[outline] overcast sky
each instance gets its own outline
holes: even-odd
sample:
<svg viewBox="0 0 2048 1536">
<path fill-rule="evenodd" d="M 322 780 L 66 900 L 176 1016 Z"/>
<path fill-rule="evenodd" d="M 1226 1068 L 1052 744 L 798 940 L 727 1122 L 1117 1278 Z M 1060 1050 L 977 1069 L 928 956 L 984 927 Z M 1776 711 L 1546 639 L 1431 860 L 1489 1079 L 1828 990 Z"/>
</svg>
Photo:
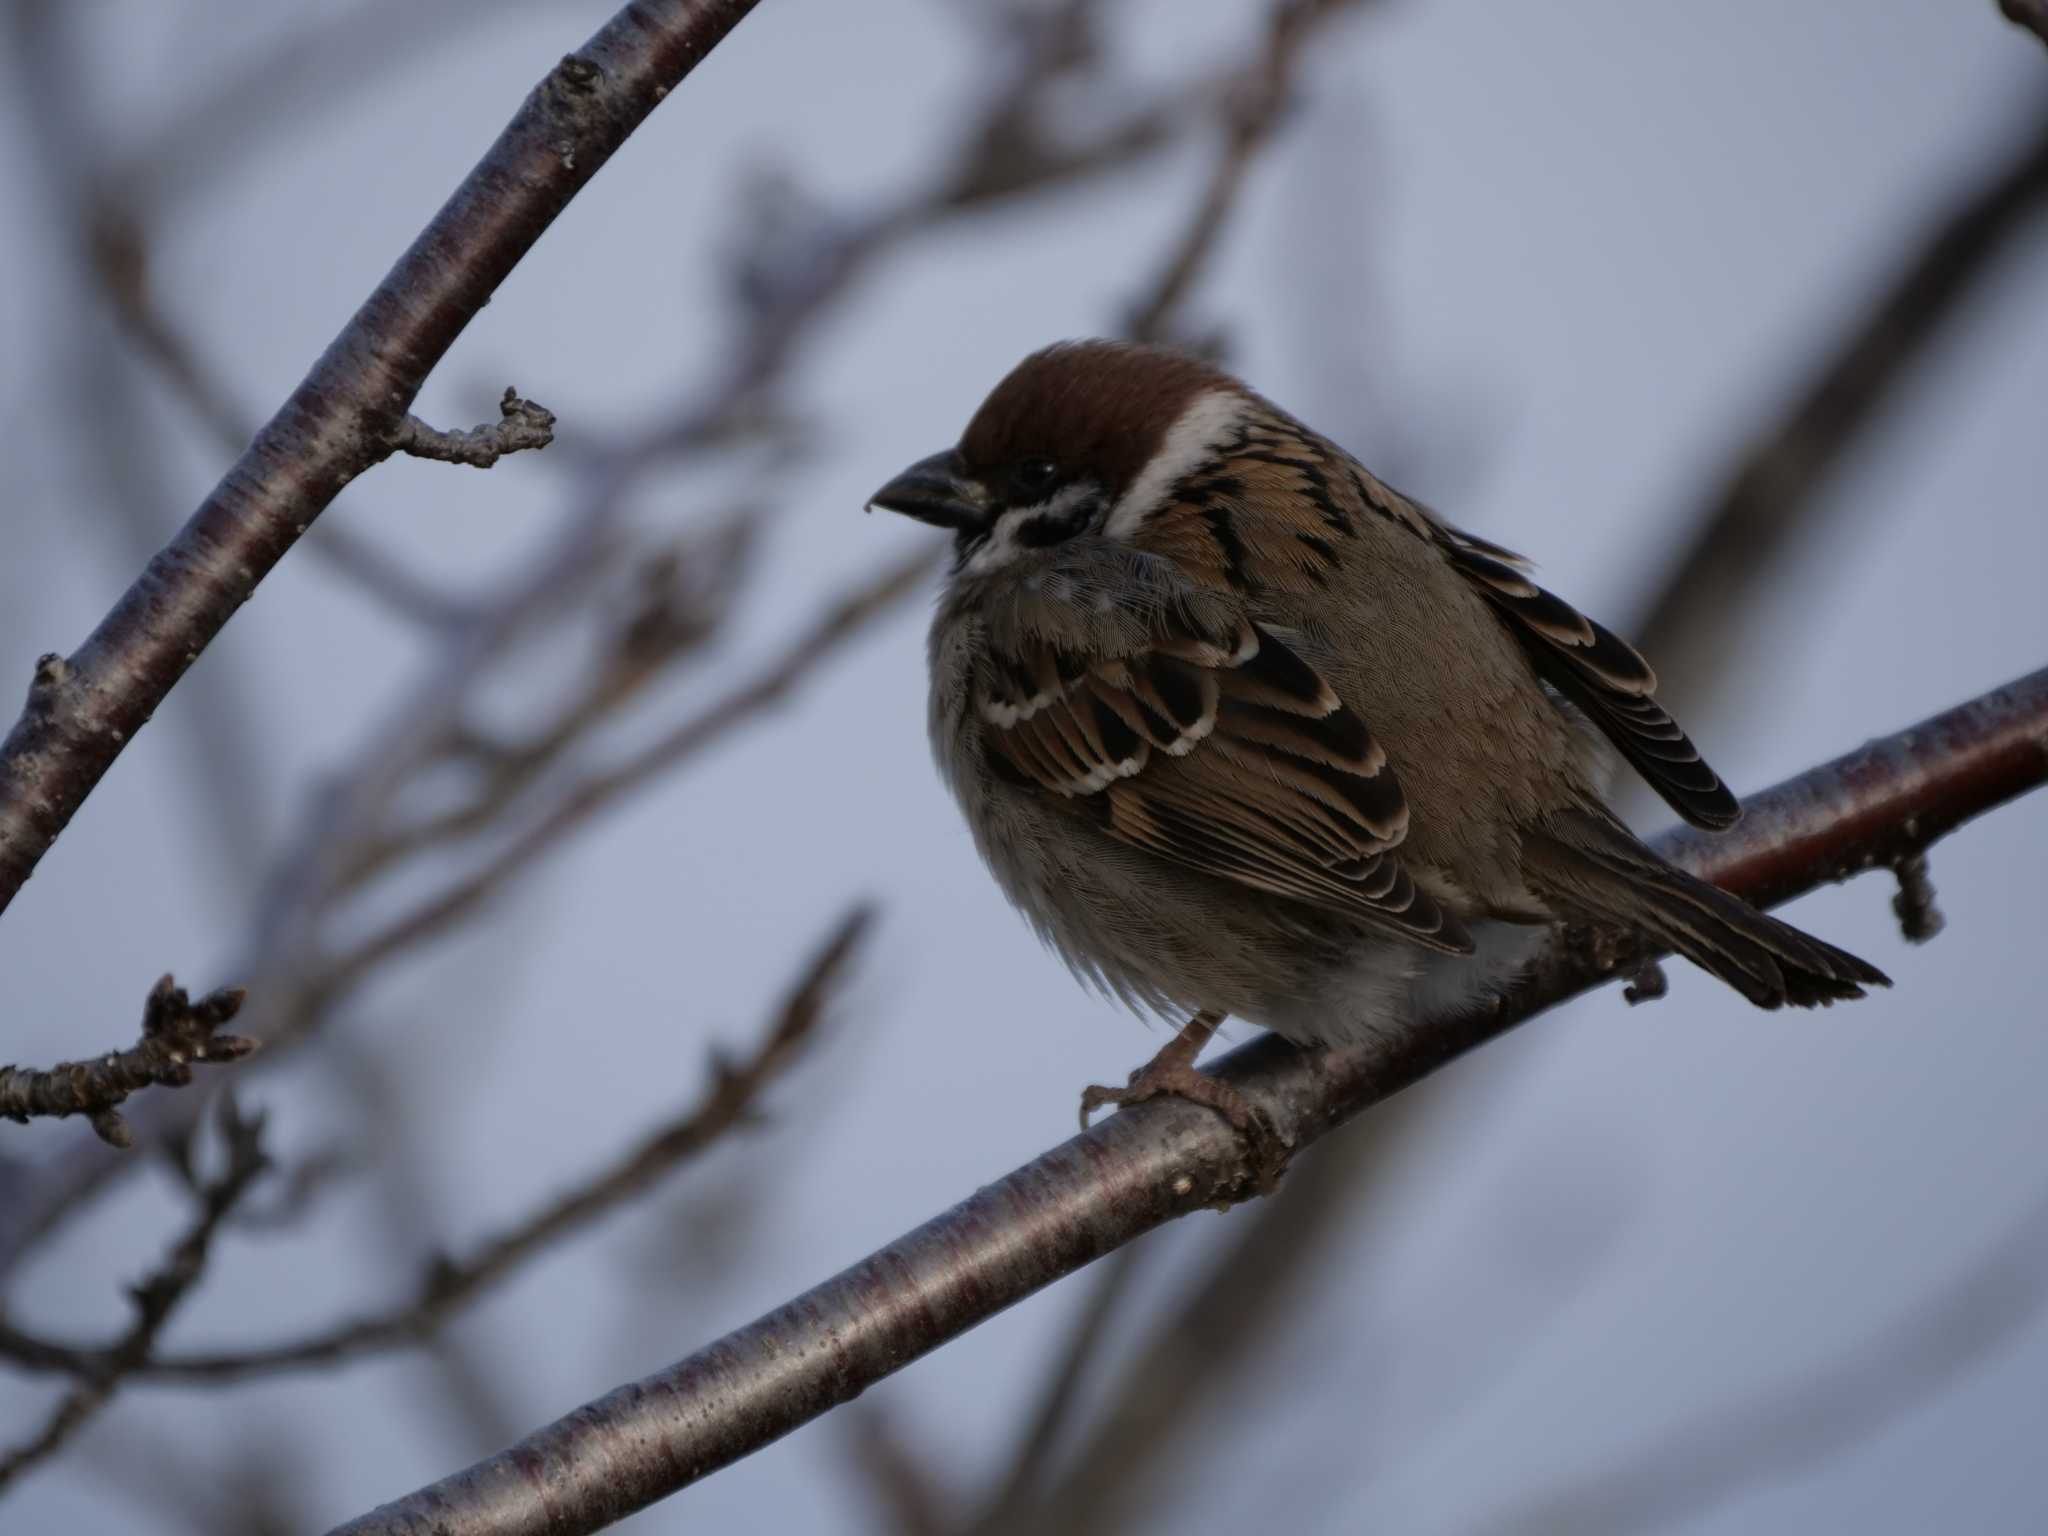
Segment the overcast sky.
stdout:
<svg viewBox="0 0 2048 1536">
<path fill-rule="evenodd" d="M 1599 995 L 1449 1072 L 1399 1169 L 1325 1259 L 1259 1372 L 1157 1497 L 1162 1531 L 1350 1530 L 2033 1531 L 2048 1523 L 2048 1143 L 2041 979 L 2048 796 L 1943 843 L 1933 866 L 1949 931 L 1909 950 L 1877 877 L 1808 897 L 1791 917 L 1889 971 L 1894 991 L 1814 1016 L 1766 1016 L 1683 965 L 1654 1009 Z M 1981 3 L 1397 0 L 1330 35 L 1197 303 L 1256 387 L 1369 454 L 1459 522 L 1537 557 L 1548 583 L 1595 613 L 1625 622 L 1713 477 L 1883 283 L 1909 239 L 2032 131 L 2048 93 L 2048 55 Z M 740 1040 L 849 897 L 874 894 L 884 922 L 827 1047 L 773 1095 L 774 1123 L 491 1297 L 462 1320 L 519 1427 L 532 1427 L 763 1312 L 1068 1134 L 1080 1085 L 1121 1079 L 1159 1036 L 1076 986 L 1001 902 L 928 765 L 922 603 L 880 626 L 770 722 L 605 821 L 466 938 L 382 984 L 351 1020 L 410 1108 L 404 1126 L 350 1126 L 318 1052 L 247 1082 L 288 1152 L 344 1138 L 419 1149 L 421 1205 L 458 1249 L 609 1155 L 695 1090 L 709 1039 Z M 717 358 L 717 258 L 741 172 L 783 164 L 825 202 L 857 210 L 918 173 L 979 89 L 974 35 L 932 0 L 767 0 L 580 197 L 427 385 L 422 414 L 467 424 L 508 381 L 561 413 L 559 448 L 478 474 L 407 460 L 379 468 L 331 512 L 435 577 L 464 584 L 510 568 L 552 525 L 575 448 L 643 420 Z M 2038 227 L 1979 294 L 1843 476 L 1765 610 L 1732 642 L 1723 705 L 1686 723 L 1737 790 L 1750 791 L 2040 665 L 2048 650 L 2048 232 Z M 949 228 L 893 259 L 816 336 L 793 397 L 823 436 L 814 459 L 777 479 L 782 512 L 732 666 L 800 626 L 814 597 L 928 535 L 857 509 L 902 464 L 950 441 L 990 383 L 1033 346 L 1112 327 L 1199 184 L 1209 146 Z M 235 157 L 172 201 L 155 279 L 252 410 L 275 406 L 529 88 L 609 7 L 510 4 Z M 108 332 L 82 300 L 11 66 L 0 103 L 0 415 L 10 430 L 0 549 L 0 680 L 80 641 L 139 563 L 115 505 L 124 473 L 163 538 L 221 472 L 221 456 L 153 383 L 141 395 L 161 452 L 131 456 L 95 429 Z M 1 1058 L 40 1062 L 118 1044 L 158 972 L 215 985 L 243 951 L 252 894 L 194 796 L 191 689 L 179 689 L 0 923 Z M 331 1523 L 477 1456 L 422 1358 L 407 1357 L 205 1393 L 138 1388 L 6 1506 L 6 1528 L 93 1533 L 150 1528 L 103 1459 L 136 1432 L 205 1468 L 253 1452 L 302 1482 L 310 1518 Z M 308 559 L 290 557 L 194 674 L 247 709 L 260 737 L 241 832 L 274 853 L 330 769 L 416 672 L 415 644 Z M 189 1347 L 281 1336 L 402 1292 L 368 1177 L 299 1233 L 229 1240 L 170 1340 Z M 145 143 L 179 103 L 322 5 L 101 0 L 90 11 L 88 130 L 115 151 Z M 964 1490 L 997 1469 L 1084 1282 L 1063 1284 L 884 1385 L 870 1398 Z M 632 1531 L 868 1530 L 841 1424 L 828 1419 L 629 1523 Z M 54 1331 L 108 1333 L 178 1216 L 155 1177 L 42 1254 L 10 1294 L 19 1316 Z M 1243 47 L 1252 8 L 1145 0 L 1116 29 L 1144 79 L 1182 75 Z M 691 1260 L 684 1219 L 752 1164 L 766 1208 L 728 1264 Z M 643 527 L 683 527 L 730 500 L 731 474 L 665 479 L 635 510 Z M 1167 1308 L 1188 1260 L 1248 1218 L 1243 1211 L 1168 1232 L 1140 1308 Z M 1586 1478 L 1640 1464 L 1670 1474 L 1644 1508 L 1555 1503 Z M 2008 1243 L 2017 1256 L 1964 1314 L 1992 1340 L 1913 1323 Z M 38 1421 L 51 1385 L 0 1376 L 0 1442 Z M 43 1123 L 0 1137 L 0 1152 L 42 1155 L 76 1130 Z"/>
</svg>

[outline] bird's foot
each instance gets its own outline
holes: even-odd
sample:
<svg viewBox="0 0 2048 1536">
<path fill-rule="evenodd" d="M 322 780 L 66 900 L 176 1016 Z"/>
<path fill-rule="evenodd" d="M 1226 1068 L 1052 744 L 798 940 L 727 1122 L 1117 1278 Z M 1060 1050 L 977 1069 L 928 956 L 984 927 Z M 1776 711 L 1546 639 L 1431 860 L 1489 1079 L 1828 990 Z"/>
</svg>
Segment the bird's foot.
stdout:
<svg viewBox="0 0 2048 1536">
<path fill-rule="evenodd" d="M 1221 1020 L 1221 1016 L 1198 1015 L 1159 1053 L 1131 1075 L 1125 1088 L 1091 1085 L 1082 1090 L 1079 1122 L 1086 1131 L 1095 1112 L 1107 1106 L 1126 1107 L 1163 1095 L 1178 1097 L 1210 1109 L 1227 1119 L 1244 1144 L 1247 1162 L 1260 1193 L 1269 1195 L 1277 1188 L 1291 1158 L 1293 1144 L 1235 1086 L 1197 1070 L 1195 1060 Z"/>
</svg>

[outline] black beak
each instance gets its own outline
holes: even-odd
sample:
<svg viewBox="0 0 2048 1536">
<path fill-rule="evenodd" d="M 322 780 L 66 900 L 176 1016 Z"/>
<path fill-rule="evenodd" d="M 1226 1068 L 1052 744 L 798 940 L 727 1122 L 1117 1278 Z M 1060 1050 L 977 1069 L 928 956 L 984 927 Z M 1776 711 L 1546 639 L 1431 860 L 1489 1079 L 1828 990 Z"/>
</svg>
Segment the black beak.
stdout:
<svg viewBox="0 0 2048 1536">
<path fill-rule="evenodd" d="M 942 528 L 956 530 L 980 528 L 987 521 L 988 497 L 986 489 L 966 475 L 958 451 L 949 449 L 922 459 L 891 480 L 870 498 L 867 509 L 884 508 Z"/>
</svg>

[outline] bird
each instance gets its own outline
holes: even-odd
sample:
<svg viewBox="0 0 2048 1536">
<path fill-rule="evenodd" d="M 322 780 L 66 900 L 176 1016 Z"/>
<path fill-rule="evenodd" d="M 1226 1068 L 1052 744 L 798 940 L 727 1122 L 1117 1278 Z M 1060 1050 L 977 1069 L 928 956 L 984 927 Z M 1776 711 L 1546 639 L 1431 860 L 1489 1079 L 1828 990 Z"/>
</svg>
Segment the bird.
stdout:
<svg viewBox="0 0 2048 1536">
<path fill-rule="evenodd" d="M 1123 1089 L 1087 1088 L 1080 1115 L 1169 1092 L 1212 1107 L 1246 1133 L 1257 1127 L 1244 1096 L 1194 1065 L 1223 1019 L 1233 1017 L 1310 1048 L 1354 1044 L 1490 1004 L 1564 924 L 1581 924 L 1684 956 L 1762 1008 L 1825 1005 L 1890 982 L 1877 968 L 1677 868 L 1636 837 L 1606 800 L 1624 762 L 1688 823 L 1718 831 L 1739 819 L 1739 802 L 1655 697 L 1656 675 L 1634 648 L 1534 581 L 1526 558 L 1453 525 L 1377 478 L 1351 454 L 1207 359 L 1167 348 L 1097 339 L 1061 342 L 1027 356 L 987 396 L 956 443 L 892 477 L 867 503 L 951 532 L 953 555 L 928 635 L 930 744 L 985 863 L 1012 904 L 1079 977 L 1128 1005 L 1186 1023 Z"/>
</svg>

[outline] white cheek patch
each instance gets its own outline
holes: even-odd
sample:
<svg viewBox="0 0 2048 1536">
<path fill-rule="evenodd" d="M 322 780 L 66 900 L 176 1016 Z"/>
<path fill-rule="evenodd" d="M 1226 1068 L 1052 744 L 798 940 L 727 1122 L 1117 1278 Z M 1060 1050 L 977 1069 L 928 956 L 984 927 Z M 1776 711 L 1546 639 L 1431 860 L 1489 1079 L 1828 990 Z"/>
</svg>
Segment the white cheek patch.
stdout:
<svg viewBox="0 0 2048 1536">
<path fill-rule="evenodd" d="M 1249 414 L 1250 402 L 1232 391 L 1216 390 L 1199 395 L 1188 405 L 1166 435 L 1161 447 L 1109 514 L 1103 530 L 1106 536 L 1127 540 L 1135 536 L 1147 518 L 1162 505 L 1170 490 L 1217 451 L 1240 429 Z"/>
<path fill-rule="evenodd" d="M 985 574 L 1011 562 L 1030 547 L 1021 542 L 1020 533 L 1025 526 L 1041 518 L 1063 519 L 1072 515 L 1086 501 L 1097 496 L 1097 488 L 1092 482 L 1080 481 L 1062 488 L 1044 502 L 1005 510 L 999 517 L 994 527 L 962 568 L 963 574 Z"/>
</svg>

